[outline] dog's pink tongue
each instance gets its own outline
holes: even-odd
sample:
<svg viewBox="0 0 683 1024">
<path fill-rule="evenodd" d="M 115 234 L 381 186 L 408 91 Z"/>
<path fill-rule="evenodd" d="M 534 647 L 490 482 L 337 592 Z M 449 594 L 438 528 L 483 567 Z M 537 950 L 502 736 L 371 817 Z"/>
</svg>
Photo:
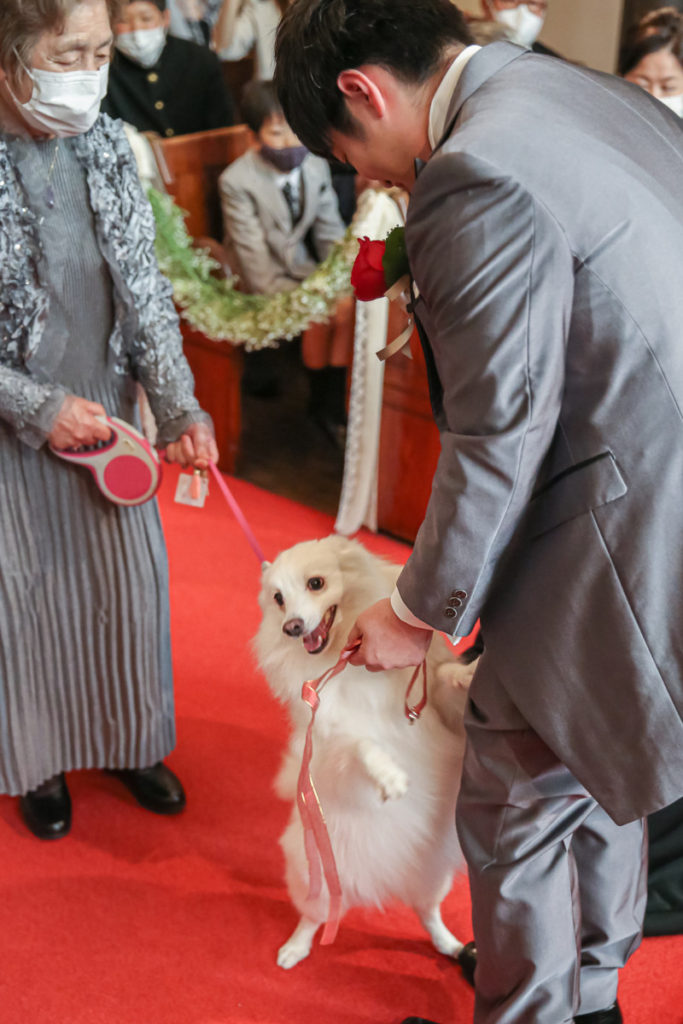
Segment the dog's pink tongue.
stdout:
<svg viewBox="0 0 683 1024">
<path fill-rule="evenodd" d="M 310 633 L 303 637 L 303 643 L 305 648 L 309 653 L 315 651 L 320 645 L 324 637 L 324 622 L 321 622 L 317 628 Z"/>
</svg>

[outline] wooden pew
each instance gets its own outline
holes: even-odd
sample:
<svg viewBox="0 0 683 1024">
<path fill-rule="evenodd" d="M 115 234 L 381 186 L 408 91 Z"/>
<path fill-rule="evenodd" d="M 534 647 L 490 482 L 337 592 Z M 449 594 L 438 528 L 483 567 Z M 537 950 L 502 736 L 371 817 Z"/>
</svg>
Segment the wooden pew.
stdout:
<svg viewBox="0 0 683 1024">
<path fill-rule="evenodd" d="M 385 369 L 378 468 L 378 528 L 412 542 L 422 521 L 431 491 L 431 483 L 440 451 L 440 438 L 431 410 L 425 361 L 416 329 L 410 340 L 412 360 L 399 354 L 388 360 Z M 390 311 L 387 337 L 390 341 L 399 334 L 404 321 L 393 305 Z"/>
<path fill-rule="evenodd" d="M 236 126 L 169 138 L 156 137 L 150 140 L 157 164 L 166 188 L 177 204 L 185 213 L 185 220 L 188 231 L 198 245 L 208 248 L 222 266 L 226 266 L 227 258 L 221 243 L 223 235 L 218 184 L 219 175 L 227 165 L 245 152 L 251 144 L 249 131 L 245 125 Z M 240 386 L 243 362 L 243 348 L 226 342 L 213 342 L 181 320 L 185 354 L 195 376 L 196 394 L 201 405 L 213 417 L 220 454 L 220 468 L 229 473 L 234 471 L 241 427 L 241 409 Z"/>
</svg>

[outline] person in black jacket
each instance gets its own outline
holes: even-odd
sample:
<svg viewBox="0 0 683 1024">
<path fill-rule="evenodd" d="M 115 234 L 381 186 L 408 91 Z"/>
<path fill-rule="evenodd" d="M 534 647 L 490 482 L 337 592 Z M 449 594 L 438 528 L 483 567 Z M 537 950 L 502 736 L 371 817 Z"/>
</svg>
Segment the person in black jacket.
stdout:
<svg viewBox="0 0 683 1024">
<path fill-rule="evenodd" d="M 115 52 L 110 67 L 108 92 L 101 108 L 111 116 L 120 118 L 141 131 L 153 131 L 166 137 L 228 126 L 235 122 L 232 99 L 224 83 L 220 61 L 212 51 L 196 43 L 167 35 L 169 16 L 165 0 L 132 0 L 123 6 L 120 20 L 115 27 Z"/>
</svg>

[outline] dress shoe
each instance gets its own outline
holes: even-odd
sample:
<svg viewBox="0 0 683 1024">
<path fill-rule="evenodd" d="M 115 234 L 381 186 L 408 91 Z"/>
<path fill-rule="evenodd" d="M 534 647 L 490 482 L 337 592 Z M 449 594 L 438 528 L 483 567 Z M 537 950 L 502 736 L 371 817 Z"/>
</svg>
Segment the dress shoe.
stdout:
<svg viewBox="0 0 683 1024">
<path fill-rule="evenodd" d="M 139 769 L 109 769 L 107 773 L 116 777 L 125 785 L 142 807 L 155 813 L 170 815 L 179 813 L 185 807 L 186 799 L 182 785 L 176 775 L 161 761 L 151 767 Z"/>
<path fill-rule="evenodd" d="M 67 835 L 71 826 L 71 801 L 63 772 L 53 777 L 20 798 L 20 810 L 25 823 L 32 833 L 40 839 L 54 839 Z"/>
<path fill-rule="evenodd" d="M 461 968 L 463 976 L 470 985 L 474 988 L 474 974 L 477 963 L 477 952 L 475 943 L 472 941 L 465 945 L 456 958 Z"/>
<path fill-rule="evenodd" d="M 435 1024 L 435 1022 L 429 1020 L 424 1018 L 411 1016 L 405 1019 L 401 1024 Z"/>
<path fill-rule="evenodd" d="M 623 1018 L 618 1003 L 615 1002 L 612 1006 L 602 1010 L 577 1016 L 573 1019 L 578 1024 L 623 1024 Z"/>
</svg>

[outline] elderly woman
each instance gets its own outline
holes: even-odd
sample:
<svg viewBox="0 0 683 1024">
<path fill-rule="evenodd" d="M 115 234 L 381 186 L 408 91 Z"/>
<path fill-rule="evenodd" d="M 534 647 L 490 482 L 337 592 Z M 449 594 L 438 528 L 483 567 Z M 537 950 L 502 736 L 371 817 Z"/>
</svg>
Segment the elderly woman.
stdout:
<svg viewBox="0 0 683 1024">
<path fill-rule="evenodd" d="M 101 496 L 89 473 L 58 458 L 49 449 L 90 445 L 110 434 L 98 417 L 106 413 L 136 423 L 136 380 L 146 390 L 169 460 L 201 468 L 217 456 L 211 423 L 193 396 L 193 380 L 183 354 L 170 288 L 155 264 L 153 217 L 138 182 L 134 162 L 120 125 L 97 113 L 106 88 L 116 0 L 2 0 L 0 15 L 0 561 L 0 792 L 18 796 L 27 826 L 41 838 L 63 836 L 70 827 L 71 807 L 63 772 L 83 767 L 112 770 L 148 810 L 174 814 L 186 802 L 181 784 L 161 761 L 175 745 L 166 555 L 156 502 L 124 509 Z"/>
<path fill-rule="evenodd" d="M 673 7 L 665 7 L 651 12 L 642 18 L 630 32 L 620 56 L 620 72 L 622 76 L 640 86 L 676 113 L 679 117 L 683 117 L 683 15 Z"/>
</svg>

